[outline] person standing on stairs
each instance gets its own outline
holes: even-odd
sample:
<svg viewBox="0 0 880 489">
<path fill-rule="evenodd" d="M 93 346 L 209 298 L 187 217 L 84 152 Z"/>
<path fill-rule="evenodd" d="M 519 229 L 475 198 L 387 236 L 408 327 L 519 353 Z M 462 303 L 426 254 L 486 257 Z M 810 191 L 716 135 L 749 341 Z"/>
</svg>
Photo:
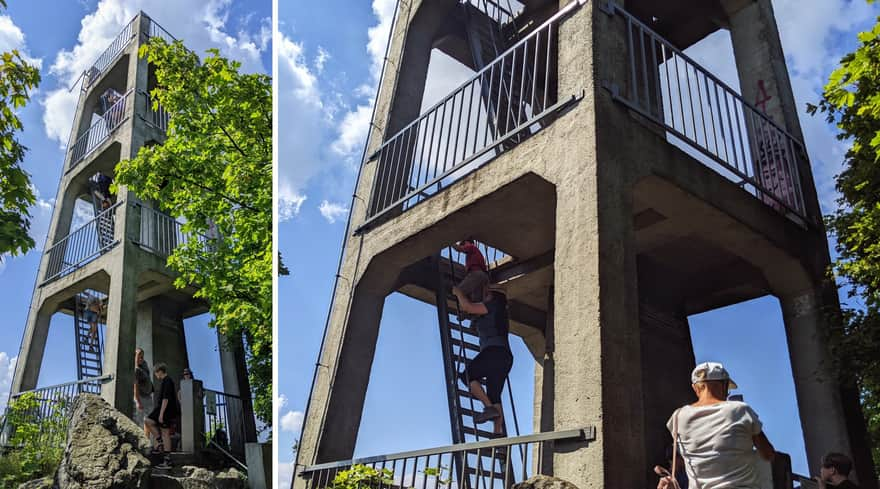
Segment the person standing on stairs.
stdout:
<svg viewBox="0 0 880 489">
<path fill-rule="evenodd" d="M 144 428 L 149 430 L 158 441 L 153 450 L 155 454 L 164 453 L 164 459 L 159 468 L 168 468 L 170 464 L 171 440 L 171 423 L 180 413 L 175 387 L 173 381 L 167 374 L 167 366 L 163 363 L 159 363 L 154 366 L 154 375 L 160 383 L 153 410 L 147 417 Z"/>
<path fill-rule="evenodd" d="M 484 404 L 484 411 L 473 416 L 475 423 L 480 424 L 491 420 L 494 424 L 493 434 L 504 435 L 504 420 L 501 396 L 504 383 L 512 367 L 513 359 L 508 340 L 509 326 L 506 296 L 499 290 L 491 290 L 487 283 L 481 288 L 482 300 L 477 302 L 471 301 L 460 287 L 453 287 L 453 293 L 457 296 L 462 312 L 478 316 L 472 321 L 478 333 L 480 353 L 469 362 L 464 372 L 459 373 L 459 378 L 469 389 L 472 395 Z M 480 379 L 486 379 L 486 391 L 481 384 Z"/>
<path fill-rule="evenodd" d="M 462 281 L 458 284 L 458 288 L 466 295 L 470 302 L 477 303 L 482 301 L 483 297 L 483 287 L 489 284 L 489 279 L 486 262 L 481 252 L 473 239 L 468 238 L 458 243 L 452 245 L 453 249 L 466 255 L 466 264 L 465 262 L 466 273 Z"/>
</svg>

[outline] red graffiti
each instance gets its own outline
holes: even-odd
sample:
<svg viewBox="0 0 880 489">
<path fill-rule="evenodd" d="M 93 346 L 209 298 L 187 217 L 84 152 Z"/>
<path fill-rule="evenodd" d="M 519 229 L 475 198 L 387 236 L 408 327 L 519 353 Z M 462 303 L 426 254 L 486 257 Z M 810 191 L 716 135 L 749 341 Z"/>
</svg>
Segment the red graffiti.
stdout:
<svg viewBox="0 0 880 489">
<path fill-rule="evenodd" d="M 765 86 L 764 79 L 758 81 L 758 94 L 756 97 L 755 103 L 756 107 L 760 108 L 762 112 L 767 113 L 766 105 L 768 101 L 772 99 L 772 96 L 767 93 Z"/>
</svg>

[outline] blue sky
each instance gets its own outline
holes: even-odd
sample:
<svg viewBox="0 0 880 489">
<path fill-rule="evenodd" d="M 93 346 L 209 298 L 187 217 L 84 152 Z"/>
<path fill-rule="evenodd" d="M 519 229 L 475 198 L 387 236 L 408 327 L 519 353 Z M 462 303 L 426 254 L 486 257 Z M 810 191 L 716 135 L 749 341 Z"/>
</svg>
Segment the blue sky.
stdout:
<svg viewBox="0 0 880 489">
<path fill-rule="evenodd" d="M 41 200 L 32 210 L 33 219 L 32 232 L 38 247 L 22 257 L 5 257 L 0 265 L 0 307 L 3 311 L 0 330 L 0 409 L 5 405 L 13 368 L 26 322 L 28 309 L 64 159 L 66 143 L 79 90 L 68 93 L 68 88 L 77 76 L 94 61 L 121 29 L 139 10 L 143 10 L 172 34 L 200 53 L 210 47 L 218 47 L 224 55 L 242 61 L 244 71 L 271 73 L 271 0 L 46 0 L 42 1 L 12 0 L 0 19 L 0 52 L 16 47 L 41 66 L 42 83 L 29 104 L 20 114 L 25 128 L 20 140 L 30 149 L 23 166 L 31 174 Z M 76 380 L 72 318 L 57 313 L 52 319 L 39 385 L 43 386 Z M 222 390 L 214 331 L 207 327 L 207 315 L 185 321 L 190 363 L 197 377 L 203 379 L 207 387 Z"/>
<path fill-rule="evenodd" d="M 381 65 L 389 22 L 394 8 L 394 0 L 310 2 L 295 0 L 279 2 L 278 72 L 279 96 L 280 248 L 293 274 L 279 281 L 278 394 L 279 457 L 282 488 L 291 478 L 292 444 L 298 436 L 329 303 L 346 216 L 366 132 L 378 69 Z M 450 442 L 435 313 L 429 307 L 395 294 L 387 299 L 355 456 L 429 447 Z M 726 363 L 742 387 L 741 391 L 763 419 L 768 435 L 778 449 L 792 454 L 796 472 L 807 472 L 779 303 L 775 298 L 768 297 L 690 318 L 697 361 L 716 360 Z M 773 0 L 798 106 L 816 101 L 826 77 L 842 54 L 855 47 L 855 33 L 870 27 L 879 10 L 860 0 Z M 838 172 L 845 147 L 834 139 L 834 130 L 820 119 L 800 115 L 821 199 L 826 211 L 834 204 L 833 176 Z M 734 87 L 739 87 L 728 33 L 718 32 L 687 52 Z M 514 341 L 515 368 L 511 378 L 521 426 L 530 431 L 532 375 L 531 360 L 518 339 Z M 467 70 L 436 57 L 430 69 L 426 98 L 441 98 Z"/>
</svg>

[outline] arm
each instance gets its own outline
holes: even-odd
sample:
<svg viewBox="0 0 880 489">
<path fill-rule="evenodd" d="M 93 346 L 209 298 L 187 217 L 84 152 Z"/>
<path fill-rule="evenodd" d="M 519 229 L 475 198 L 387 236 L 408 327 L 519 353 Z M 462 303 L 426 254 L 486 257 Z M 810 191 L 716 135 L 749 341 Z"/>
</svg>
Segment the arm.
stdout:
<svg viewBox="0 0 880 489">
<path fill-rule="evenodd" d="M 463 252 L 465 251 L 464 246 L 456 242 L 451 245 L 453 249 L 457 251 L 458 252 Z"/>
<path fill-rule="evenodd" d="M 762 431 L 753 437 L 753 443 L 761 457 L 768 462 L 772 462 L 775 457 L 775 449 Z"/>
<path fill-rule="evenodd" d="M 159 418 L 160 423 L 164 423 L 164 414 L 168 404 L 168 398 L 166 397 L 167 398 L 163 398 L 160 411 Z"/>
<path fill-rule="evenodd" d="M 139 395 L 138 388 L 137 380 L 137 376 L 136 374 L 136 379 L 133 385 L 134 389 L 133 390 L 133 394 L 136 405 L 138 410 L 142 410 L 143 408 Z"/>
<path fill-rule="evenodd" d="M 476 303 L 470 302 L 464 293 L 457 287 L 453 287 L 453 292 L 456 296 L 463 312 L 470 314 L 483 315 L 487 314 L 488 310 L 482 302 Z"/>
</svg>

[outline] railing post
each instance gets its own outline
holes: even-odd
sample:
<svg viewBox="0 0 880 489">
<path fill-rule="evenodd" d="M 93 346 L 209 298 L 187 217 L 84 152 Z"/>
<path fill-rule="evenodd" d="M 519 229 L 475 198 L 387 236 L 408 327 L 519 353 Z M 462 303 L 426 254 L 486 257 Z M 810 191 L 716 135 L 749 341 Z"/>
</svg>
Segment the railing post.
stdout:
<svg viewBox="0 0 880 489">
<path fill-rule="evenodd" d="M 202 381 L 191 379 L 183 379 L 180 383 L 181 429 L 181 451 L 189 453 L 195 453 L 205 447 L 205 431 L 203 395 L 203 388 Z"/>
</svg>

